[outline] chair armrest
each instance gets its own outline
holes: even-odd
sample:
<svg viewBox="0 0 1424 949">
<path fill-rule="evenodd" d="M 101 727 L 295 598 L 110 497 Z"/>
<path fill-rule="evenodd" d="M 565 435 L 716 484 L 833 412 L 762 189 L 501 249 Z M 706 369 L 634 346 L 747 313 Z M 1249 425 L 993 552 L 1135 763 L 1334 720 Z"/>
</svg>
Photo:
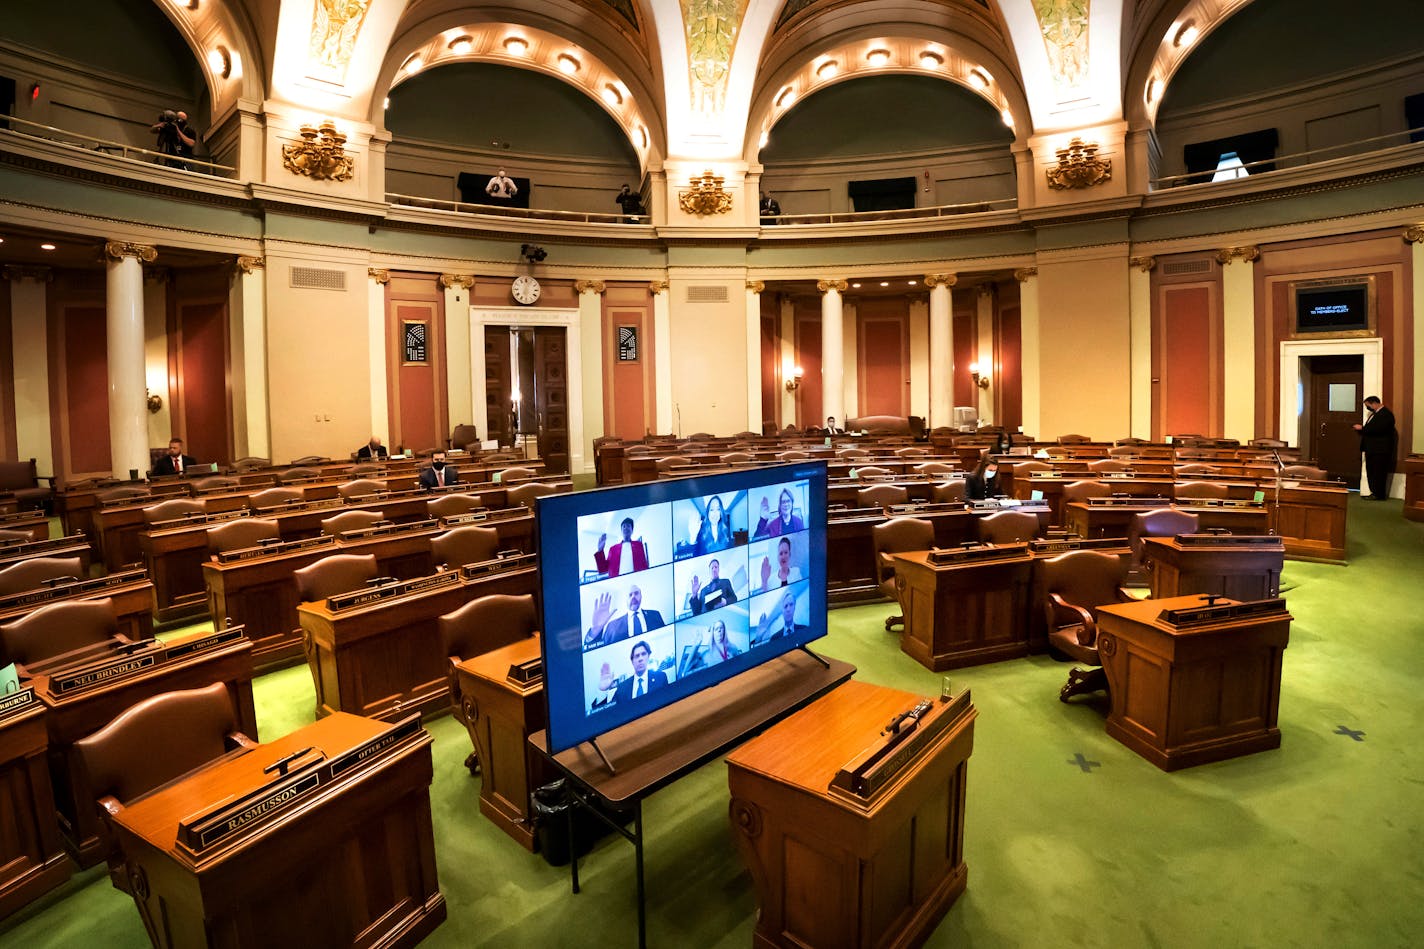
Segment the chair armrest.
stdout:
<svg viewBox="0 0 1424 949">
<path fill-rule="evenodd" d="M 111 795 L 106 795 L 98 800 L 97 804 L 102 816 L 110 818 L 116 817 L 125 807 L 118 799 Z"/>
<path fill-rule="evenodd" d="M 1138 598 L 1134 596 L 1126 587 L 1119 586 L 1116 590 L 1119 603 L 1127 603 L 1138 602 Z"/>
<path fill-rule="evenodd" d="M 1089 611 L 1064 600 L 1057 593 L 1050 593 L 1049 597 L 1054 607 L 1055 614 L 1062 610 L 1068 612 L 1080 626 L 1077 636 L 1078 641 L 1081 645 L 1090 646 L 1095 643 L 1097 633 L 1095 620 Z"/>
<path fill-rule="evenodd" d="M 229 750 L 234 750 L 241 749 L 249 751 L 254 750 L 260 747 L 260 743 L 253 740 L 241 732 L 232 732 L 225 736 L 225 744 L 229 745 Z"/>
</svg>

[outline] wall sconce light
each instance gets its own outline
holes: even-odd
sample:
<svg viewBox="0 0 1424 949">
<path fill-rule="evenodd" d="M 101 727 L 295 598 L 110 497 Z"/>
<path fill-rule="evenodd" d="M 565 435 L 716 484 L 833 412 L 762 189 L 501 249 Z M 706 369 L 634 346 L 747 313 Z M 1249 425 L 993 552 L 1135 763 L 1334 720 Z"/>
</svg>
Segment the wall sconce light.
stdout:
<svg viewBox="0 0 1424 949">
<path fill-rule="evenodd" d="M 973 382 L 979 389 L 987 389 L 990 385 L 990 380 L 987 374 L 981 374 L 979 363 L 971 363 L 969 368 Z"/>
<path fill-rule="evenodd" d="M 799 389 L 804 373 L 804 369 L 798 365 L 792 368 L 785 381 L 785 387 L 787 392 L 794 392 Z"/>
<path fill-rule="evenodd" d="M 156 414 L 162 410 L 163 406 L 163 401 L 160 395 L 153 394 L 146 390 L 146 403 L 148 411 L 152 414 Z"/>
</svg>

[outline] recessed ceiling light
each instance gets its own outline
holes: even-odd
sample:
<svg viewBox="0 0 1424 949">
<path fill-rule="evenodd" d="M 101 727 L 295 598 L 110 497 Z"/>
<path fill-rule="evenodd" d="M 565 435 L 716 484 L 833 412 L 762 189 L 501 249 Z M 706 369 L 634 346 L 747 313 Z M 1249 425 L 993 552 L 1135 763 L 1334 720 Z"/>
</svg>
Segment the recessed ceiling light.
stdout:
<svg viewBox="0 0 1424 949">
<path fill-rule="evenodd" d="M 992 77 L 984 70 L 980 67 L 974 67 L 967 75 L 968 82 L 977 89 L 982 90 L 987 89 L 992 81 Z"/>
<path fill-rule="evenodd" d="M 402 67 L 407 74 L 413 74 L 419 71 L 424 66 L 423 58 L 418 54 L 410 57 Z"/>
<path fill-rule="evenodd" d="M 507 52 L 513 55 L 522 55 L 529 49 L 529 44 L 527 40 L 522 37 L 516 36 L 512 36 L 507 38 L 503 41 L 503 45 Z"/>
<path fill-rule="evenodd" d="M 796 100 L 796 92 L 793 87 L 787 86 L 780 92 L 775 101 L 775 105 L 779 107 L 787 106 Z"/>
<path fill-rule="evenodd" d="M 648 133 L 645 127 L 640 126 L 637 128 L 637 132 L 639 139 L 640 147 L 646 149 L 649 144 L 649 138 Z"/>
<path fill-rule="evenodd" d="M 1193 44 L 1199 35 L 1199 31 L 1194 22 L 1189 20 L 1183 24 L 1177 31 L 1172 41 L 1174 46 L 1180 48 L 1186 48 Z"/>
<path fill-rule="evenodd" d="M 581 64 L 577 58 L 567 53 L 561 53 L 557 58 L 557 67 L 563 72 L 570 75 L 575 74 L 579 71 Z"/>
<path fill-rule="evenodd" d="M 1001 109 L 1001 119 L 1005 125 L 1011 128 L 1015 126 L 1014 118 L 1012 112 L 1007 108 Z"/>
<path fill-rule="evenodd" d="M 921 67 L 928 69 L 935 69 L 942 65 L 944 61 L 942 56 L 935 52 L 927 50 L 920 54 L 919 61 Z"/>
<path fill-rule="evenodd" d="M 866 58 L 869 63 L 874 66 L 882 66 L 890 62 L 891 55 L 888 50 L 881 48 L 877 48 L 868 52 Z"/>
<path fill-rule="evenodd" d="M 851 284 L 851 288 L 856 289 L 861 288 L 862 284 L 857 282 Z"/>
<path fill-rule="evenodd" d="M 40 245 L 40 249 L 47 251 L 53 251 L 56 249 L 56 245 L 52 243 L 44 243 Z"/>
<path fill-rule="evenodd" d="M 449 42 L 448 49 L 453 53 L 457 55 L 464 55 L 470 52 L 473 47 L 473 38 L 468 35 L 460 35 Z"/>
<path fill-rule="evenodd" d="M 383 98 L 383 109 L 388 109 L 390 104 L 390 100 L 388 96 Z"/>
<path fill-rule="evenodd" d="M 769 141 L 769 131 L 764 130 L 760 133 L 759 142 L 759 148 L 765 148 Z"/>
<path fill-rule="evenodd" d="M 228 78 L 232 70 L 232 61 L 228 50 L 223 46 L 219 45 L 209 51 L 207 55 L 207 62 L 211 72 L 221 78 Z"/>
<path fill-rule="evenodd" d="M 913 286 L 917 285 L 917 281 L 912 279 L 907 281 L 907 285 L 912 286 Z"/>
<path fill-rule="evenodd" d="M 816 69 L 816 74 L 819 78 L 826 79 L 833 77 L 838 73 L 839 68 L 837 60 L 827 60 L 819 65 Z"/>
<path fill-rule="evenodd" d="M 890 285 L 888 281 L 883 281 L 879 283 L 881 287 L 887 287 Z"/>
<path fill-rule="evenodd" d="M 1162 82 L 1160 78 L 1153 78 L 1148 84 L 1146 92 L 1146 101 L 1150 104 L 1155 103 L 1161 95 L 1162 87 Z"/>
</svg>

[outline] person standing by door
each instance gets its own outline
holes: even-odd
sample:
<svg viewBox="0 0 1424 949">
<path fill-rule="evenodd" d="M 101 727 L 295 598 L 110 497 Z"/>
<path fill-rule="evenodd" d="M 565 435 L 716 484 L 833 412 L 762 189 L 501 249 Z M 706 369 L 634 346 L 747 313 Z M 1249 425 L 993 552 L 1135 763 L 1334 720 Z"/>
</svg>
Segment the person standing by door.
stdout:
<svg viewBox="0 0 1424 949">
<path fill-rule="evenodd" d="M 1370 417 L 1362 424 L 1357 423 L 1353 427 L 1360 435 L 1361 447 L 1364 457 L 1366 476 L 1371 499 L 1384 501 L 1389 499 L 1389 481 L 1395 462 L 1397 439 L 1396 425 L 1392 411 L 1384 405 L 1378 396 L 1370 396 L 1363 401 Z"/>
</svg>

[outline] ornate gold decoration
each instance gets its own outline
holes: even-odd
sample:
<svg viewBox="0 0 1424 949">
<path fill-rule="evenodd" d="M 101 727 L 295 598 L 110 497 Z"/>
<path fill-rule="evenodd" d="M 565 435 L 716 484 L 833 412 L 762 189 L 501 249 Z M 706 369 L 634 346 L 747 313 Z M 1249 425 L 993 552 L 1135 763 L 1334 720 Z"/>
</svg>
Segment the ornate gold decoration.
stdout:
<svg viewBox="0 0 1424 949">
<path fill-rule="evenodd" d="M 1151 272 L 1155 267 L 1157 262 L 1155 257 L 1149 256 L 1135 256 L 1129 258 L 1129 265 L 1136 268 L 1142 272 Z"/>
<path fill-rule="evenodd" d="M 45 283 L 53 282 L 53 272 L 51 268 L 41 266 L 7 265 L 0 269 L 0 279 L 15 281 L 30 279 Z"/>
<path fill-rule="evenodd" d="M 747 6 L 747 0 L 680 0 L 685 25 L 690 85 L 690 106 L 693 112 L 708 114 L 720 113 L 724 106 L 731 61 L 740 25 Z"/>
<path fill-rule="evenodd" d="M 1056 190 L 1081 189 L 1100 184 L 1111 179 L 1112 175 L 1111 159 L 1097 157 L 1097 152 L 1100 146 L 1095 143 L 1085 143 L 1075 136 L 1066 148 L 1056 150 L 1059 166 L 1045 171 L 1049 188 Z"/>
<path fill-rule="evenodd" d="M 245 274 L 251 274 L 257 270 L 265 268 L 265 259 L 261 257 L 245 256 L 238 256 L 236 260 L 236 266 L 238 270 Z"/>
<path fill-rule="evenodd" d="M 328 180 L 342 182 L 349 180 L 354 175 L 354 157 L 345 154 L 344 147 L 347 138 L 345 134 L 337 130 L 334 122 L 328 118 L 318 127 L 302 125 L 300 133 L 303 140 L 282 146 L 283 163 L 285 168 L 295 174 L 319 180 Z"/>
<path fill-rule="evenodd" d="M 1403 239 L 1409 244 L 1424 242 L 1424 225 L 1413 225 L 1406 228 L 1402 235 Z"/>
<path fill-rule="evenodd" d="M 135 257 L 145 263 L 152 263 L 157 257 L 157 251 L 153 246 L 129 242 L 117 241 L 108 241 L 105 245 L 105 254 L 107 258 L 118 260 L 128 257 Z"/>
<path fill-rule="evenodd" d="M 1034 0 L 1033 8 L 1040 25 L 1054 83 L 1059 89 L 1070 90 L 1079 86 L 1087 79 L 1089 59 L 1089 16 L 1090 0 Z"/>
<path fill-rule="evenodd" d="M 379 285 L 387 285 L 390 281 L 390 275 L 387 269 L 368 268 L 368 277 L 375 281 Z"/>
<path fill-rule="evenodd" d="M 819 280 L 816 285 L 818 292 L 825 293 L 832 289 L 844 293 L 848 288 L 848 282 L 845 280 Z"/>
<path fill-rule="evenodd" d="M 1015 280 L 1021 283 L 1038 276 L 1038 268 L 1034 266 L 1016 269 L 1013 274 Z"/>
<path fill-rule="evenodd" d="M 928 274 L 924 276 L 923 281 L 924 286 L 931 289 L 940 286 L 951 288 L 957 284 L 957 274 L 945 274 Z"/>
<path fill-rule="evenodd" d="M 355 45 L 371 0 L 315 0 L 308 52 L 309 73 L 312 77 L 344 84 L 346 71 L 354 52 Z"/>
<path fill-rule="evenodd" d="M 668 281 L 662 280 L 651 280 L 648 286 L 649 291 L 654 295 L 660 294 L 668 289 Z"/>
<path fill-rule="evenodd" d="M 679 204 L 683 211 L 700 216 L 730 212 L 732 205 L 732 195 L 723 188 L 725 178 L 709 170 L 700 175 L 689 178 L 690 190 L 679 191 Z"/>
<path fill-rule="evenodd" d="M 439 284 L 442 288 L 447 289 L 457 288 L 467 290 L 472 289 L 474 282 L 474 276 L 454 274 L 441 274 L 439 278 Z"/>
<path fill-rule="evenodd" d="M 604 293 L 606 288 L 605 282 L 601 280 L 591 279 L 589 280 L 577 280 L 574 284 L 575 289 L 578 294 L 589 292 L 600 294 Z"/>
<path fill-rule="evenodd" d="M 1259 247 L 1252 245 L 1251 246 L 1223 248 L 1216 253 L 1216 261 L 1224 266 L 1235 260 L 1250 262 L 1257 260 L 1260 256 Z"/>
<path fill-rule="evenodd" d="M 746 282 L 746 288 L 752 292 L 758 294 L 764 293 L 765 287 L 765 282 L 761 280 L 750 280 Z"/>
</svg>

